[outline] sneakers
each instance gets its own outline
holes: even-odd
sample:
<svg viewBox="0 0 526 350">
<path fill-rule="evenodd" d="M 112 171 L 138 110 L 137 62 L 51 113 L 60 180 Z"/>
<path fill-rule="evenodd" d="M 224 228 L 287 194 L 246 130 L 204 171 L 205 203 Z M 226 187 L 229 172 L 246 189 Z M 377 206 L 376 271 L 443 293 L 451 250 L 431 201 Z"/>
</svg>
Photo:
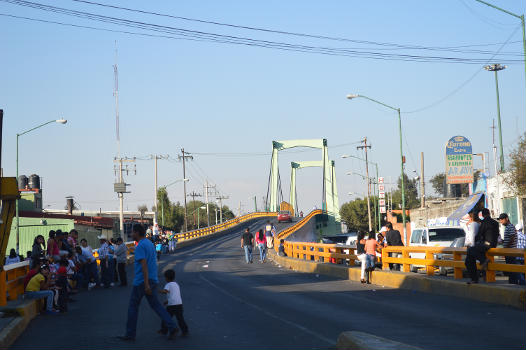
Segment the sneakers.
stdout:
<svg viewBox="0 0 526 350">
<path fill-rule="evenodd" d="M 93 289 L 96 285 L 96 283 L 89 283 L 88 286 L 88 290 L 89 290 Z"/>
<path fill-rule="evenodd" d="M 46 310 L 45 313 L 47 315 L 58 315 L 59 313 L 59 311 L 55 310 Z"/>
<path fill-rule="evenodd" d="M 115 284 L 112 282 L 111 284 L 110 282 L 110 287 L 114 287 Z"/>
<path fill-rule="evenodd" d="M 176 328 L 170 331 L 168 336 L 168 340 L 173 340 L 175 339 L 178 332 L 178 329 Z"/>
<path fill-rule="evenodd" d="M 117 339 L 124 342 L 134 342 L 135 340 L 135 338 L 127 335 L 123 336 L 117 336 L 116 339 Z"/>
</svg>

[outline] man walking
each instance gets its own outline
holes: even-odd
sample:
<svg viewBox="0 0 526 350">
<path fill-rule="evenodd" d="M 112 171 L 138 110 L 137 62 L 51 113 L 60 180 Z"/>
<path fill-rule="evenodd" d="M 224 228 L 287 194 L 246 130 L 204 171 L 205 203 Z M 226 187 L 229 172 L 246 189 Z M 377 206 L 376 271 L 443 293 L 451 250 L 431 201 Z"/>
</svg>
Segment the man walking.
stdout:
<svg viewBox="0 0 526 350">
<path fill-rule="evenodd" d="M 517 239 L 517 243 L 516 248 L 518 249 L 522 249 L 522 250 L 526 249 L 526 237 L 523 232 L 523 225 L 524 224 L 520 223 L 516 225 Z M 521 285 L 525 285 L 526 283 L 525 278 L 525 274 L 519 273 L 518 279 L 519 283 L 517 284 Z M 518 264 L 523 265 L 524 265 L 524 257 L 517 257 L 516 260 Z"/>
<path fill-rule="evenodd" d="M 505 227 L 503 243 L 503 248 L 517 248 L 517 236 L 516 232 L 515 227 L 510 221 L 508 216 L 505 212 L 499 215 L 499 222 Z M 515 272 L 508 272 L 504 273 L 509 277 L 508 284 L 519 284 L 519 274 Z M 505 256 L 505 260 L 506 264 L 517 264 L 516 257 L 509 256 Z"/>
<path fill-rule="evenodd" d="M 387 222 L 386 226 L 387 230 L 386 234 L 385 235 L 385 239 L 388 247 L 389 246 L 404 246 L 401 236 L 400 232 L 397 230 L 393 230 L 393 227 L 391 222 Z M 390 269 L 393 270 L 400 271 L 400 264 L 390 264 Z M 399 258 L 403 254 L 397 253 L 390 253 L 391 258 L 392 257 Z"/>
<path fill-rule="evenodd" d="M 241 238 L 241 248 L 244 249 L 246 262 L 247 264 L 252 263 L 253 263 L 252 250 L 254 243 L 254 238 L 250 231 L 247 227 Z"/>
<path fill-rule="evenodd" d="M 267 248 L 272 249 L 273 247 L 273 241 L 274 235 L 273 230 L 273 226 L 270 221 L 267 221 L 266 225 L 265 226 L 265 233 L 267 244 Z"/>
<path fill-rule="evenodd" d="M 117 338 L 124 341 L 134 341 L 136 336 L 136 331 L 139 307 L 143 297 L 145 296 L 150 306 L 157 314 L 166 325 L 169 332 L 168 339 L 174 339 L 178 330 L 170 315 L 157 299 L 158 285 L 157 261 L 155 248 L 149 239 L 145 238 L 146 234 L 143 226 L 139 224 L 134 224 L 132 231 L 132 236 L 135 241 L 138 241 L 135 251 L 135 260 L 134 264 L 135 276 L 133 282 L 133 286 L 132 293 L 130 298 L 126 328 L 126 334 Z"/>
<path fill-rule="evenodd" d="M 474 246 L 468 247 L 465 261 L 465 265 L 471 280 L 467 284 L 478 283 L 479 275 L 476 266 L 476 260 L 480 261 L 483 270 L 487 268 L 488 261 L 486 258 L 486 253 L 488 249 L 497 247 L 499 232 L 498 222 L 492 219 L 489 211 L 486 207 L 481 210 L 483 218 L 476 236 Z"/>
</svg>

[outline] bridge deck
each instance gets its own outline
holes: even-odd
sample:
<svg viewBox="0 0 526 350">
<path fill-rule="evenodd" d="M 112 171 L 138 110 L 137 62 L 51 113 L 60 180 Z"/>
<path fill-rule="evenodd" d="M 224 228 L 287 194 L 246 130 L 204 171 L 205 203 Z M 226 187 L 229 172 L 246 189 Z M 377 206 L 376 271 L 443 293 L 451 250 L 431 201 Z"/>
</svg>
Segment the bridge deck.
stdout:
<svg viewBox="0 0 526 350">
<path fill-rule="evenodd" d="M 229 235 L 178 251 L 175 256 L 165 256 L 161 259 L 160 268 L 174 267 L 182 290 L 186 318 L 190 328 L 191 337 L 170 343 L 156 334 L 160 322 L 143 300 L 139 318 L 137 341 L 132 344 L 115 342 L 111 336 L 123 334 L 130 288 L 116 288 L 82 293 L 76 296 L 77 302 L 70 304 L 69 314 L 37 317 L 14 345 L 12 349 L 74 347 L 80 349 L 123 348 L 249 348 L 331 348 L 342 331 L 355 330 L 367 332 L 427 349 L 461 348 L 466 349 L 520 349 L 526 344 L 526 313 L 511 308 L 468 300 L 361 284 L 329 277 L 298 273 L 282 269 L 270 263 L 245 264 L 239 241 L 239 231 Z M 251 226 L 255 228 L 263 224 L 263 220 Z"/>
</svg>

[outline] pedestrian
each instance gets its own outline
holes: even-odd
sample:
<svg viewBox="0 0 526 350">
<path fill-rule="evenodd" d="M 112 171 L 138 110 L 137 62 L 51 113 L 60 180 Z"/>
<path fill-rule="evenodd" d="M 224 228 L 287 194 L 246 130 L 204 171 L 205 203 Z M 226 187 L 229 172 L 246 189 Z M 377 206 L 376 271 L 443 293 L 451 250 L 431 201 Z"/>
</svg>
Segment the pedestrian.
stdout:
<svg viewBox="0 0 526 350">
<path fill-rule="evenodd" d="M 153 311 L 164 321 L 167 327 L 169 339 L 174 339 L 177 331 L 175 324 L 168 313 L 162 306 L 157 297 L 157 290 L 158 284 L 156 252 L 153 244 L 146 238 L 146 234 L 143 226 L 139 224 L 135 224 L 132 229 L 132 239 L 139 242 L 135 250 L 135 257 L 134 266 L 135 274 L 133 282 L 133 286 L 129 304 L 125 335 L 117 338 L 124 341 L 134 341 L 136 336 L 137 322 L 140 304 L 143 297 L 145 297 Z"/>
<path fill-rule="evenodd" d="M 74 229 L 72 229 L 69 233 L 67 240 L 68 243 L 71 247 L 73 250 L 78 244 L 78 231 Z"/>
<path fill-rule="evenodd" d="M 387 222 L 386 225 L 387 231 L 385 234 L 386 246 L 404 246 L 401 236 L 400 232 L 397 230 L 393 230 L 393 226 L 391 222 Z M 400 264 L 389 264 L 391 270 L 401 271 L 400 270 Z M 402 256 L 402 253 L 393 252 L 388 254 L 390 257 L 399 258 Z"/>
<path fill-rule="evenodd" d="M 478 283 L 479 277 L 476 264 L 477 260 L 480 261 L 483 270 L 487 268 L 488 261 L 486 257 L 486 253 L 488 249 L 497 247 L 499 235 L 499 223 L 491 218 L 490 212 L 487 208 L 483 208 L 481 211 L 483 218 L 478 229 L 477 235 L 475 237 L 475 245 L 467 248 L 467 252 L 465 261 L 465 265 L 469 275 L 470 279 L 467 284 Z"/>
<path fill-rule="evenodd" d="M 376 260 L 376 253 L 378 248 L 378 244 L 375 238 L 375 231 L 370 231 L 368 238 L 365 242 L 366 262 L 366 270 L 365 268 L 366 276 L 365 274 L 367 284 L 371 283 L 370 281 L 372 272 L 375 268 Z"/>
<path fill-rule="evenodd" d="M 59 267 L 57 270 L 57 276 L 55 289 L 57 290 L 58 294 L 58 299 L 56 303 L 59 311 L 63 313 L 68 311 L 68 305 L 67 305 L 69 297 L 69 287 L 67 274 L 68 262 L 69 261 L 64 258 L 59 261 Z"/>
<path fill-rule="evenodd" d="M 280 244 L 278 250 L 278 255 L 284 257 L 288 256 L 287 255 L 285 251 L 285 247 L 284 244 L 285 240 L 284 239 L 280 239 Z"/>
<path fill-rule="evenodd" d="M 37 235 L 34 240 L 30 257 L 31 257 L 31 267 L 35 267 L 38 263 L 39 264 L 41 260 L 45 258 L 45 250 L 46 252 L 45 244 L 45 240 L 43 236 L 41 235 Z"/>
<path fill-rule="evenodd" d="M 504 234 L 503 244 L 503 248 L 517 248 L 517 236 L 515 226 L 511 223 L 507 214 L 505 213 L 501 213 L 498 218 L 500 223 L 505 227 Z M 519 284 L 519 274 L 515 272 L 506 272 L 505 275 L 508 275 L 508 284 Z M 517 264 L 516 257 L 510 256 L 505 256 L 505 260 L 506 264 Z"/>
<path fill-rule="evenodd" d="M 464 246 L 467 247 L 472 247 L 475 245 L 476 237 L 478 234 L 480 228 L 481 222 L 477 211 L 474 209 L 468 213 L 469 219 L 467 225 L 467 229 Z"/>
<path fill-rule="evenodd" d="M 50 271 L 48 265 L 37 266 L 37 272 L 30 280 L 27 285 L 25 289 L 25 293 L 24 297 L 27 299 L 35 299 L 46 298 L 46 313 L 53 315 L 59 312 L 53 308 L 54 300 L 54 295 L 53 291 L 49 290 L 49 277 Z"/>
<path fill-rule="evenodd" d="M 87 240 L 83 238 L 81 240 L 81 244 L 82 254 L 86 259 L 85 275 L 88 282 L 88 288 L 89 290 L 96 286 L 100 285 L 98 270 L 97 261 L 94 257 L 92 247 L 88 245 Z"/>
<path fill-rule="evenodd" d="M 357 236 L 356 245 L 356 254 L 361 266 L 361 283 L 366 283 L 365 275 L 366 261 L 365 242 L 366 244 L 365 233 L 361 231 L 359 231 Z"/>
<path fill-rule="evenodd" d="M 16 251 L 13 247 L 10 251 L 9 255 L 5 260 L 5 265 L 8 265 L 20 262 L 20 258 L 16 252 Z"/>
<path fill-rule="evenodd" d="M 252 250 L 254 243 L 254 238 L 252 234 L 250 232 L 249 228 L 246 228 L 241 238 L 241 248 L 244 249 L 246 262 L 247 264 L 252 263 L 253 263 Z"/>
<path fill-rule="evenodd" d="M 520 223 L 516 225 L 517 239 L 517 246 L 515 246 L 519 249 L 525 250 L 526 248 L 526 237 L 523 231 L 523 225 L 524 224 Z M 521 273 L 519 273 L 519 283 L 520 285 L 524 285 L 526 283 L 525 278 L 525 274 Z M 518 264 L 524 265 L 524 258 L 523 256 L 521 257 L 517 257 L 517 260 L 516 258 Z"/>
<path fill-rule="evenodd" d="M 178 324 L 181 329 L 183 338 L 188 335 L 188 327 L 184 319 L 183 312 L 183 306 L 179 284 L 175 280 L 175 271 L 171 269 L 164 271 L 164 275 L 166 282 L 165 288 L 159 292 L 166 295 L 167 299 L 165 303 L 166 307 L 166 311 L 170 314 L 171 317 L 175 316 Z M 166 324 L 163 320 L 160 327 L 162 328 L 157 332 L 161 334 L 166 334 L 168 331 Z"/>
<path fill-rule="evenodd" d="M 54 230 L 50 230 L 49 233 L 47 244 L 47 255 L 55 260 L 59 260 L 60 258 L 60 254 L 58 244 L 56 238 L 56 233 Z"/>
<path fill-rule="evenodd" d="M 116 241 L 117 246 L 115 250 L 115 254 L 116 258 L 118 274 L 120 283 L 120 286 L 127 286 L 126 262 L 128 249 L 126 245 L 120 236 Z"/>
<path fill-rule="evenodd" d="M 268 248 L 271 249 L 273 248 L 273 236 L 272 229 L 273 231 L 273 226 L 270 221 L 267 221 L 266 225 L 265 226 L 265 234 Z"/>
<path fill-rule="evenodd" d="M 256 243 L 258 247 L 260 256 L 260 262 L 264 264 L 266 257 L 266 238 L 263 232 L 263 229 L 260 229 L 256 235 Z"/>
<path fill-rule="evenodd" d="M 101 235 L 98 238 L 100 242 L 100 247 L 98 250 L 100 264 L 101 282 L 101 286 L 105 288 L 109 288 L 112 282 L 111 278 L 111 274 L 109 258 L 109 244 L 106 237 Z"/>
</svg>

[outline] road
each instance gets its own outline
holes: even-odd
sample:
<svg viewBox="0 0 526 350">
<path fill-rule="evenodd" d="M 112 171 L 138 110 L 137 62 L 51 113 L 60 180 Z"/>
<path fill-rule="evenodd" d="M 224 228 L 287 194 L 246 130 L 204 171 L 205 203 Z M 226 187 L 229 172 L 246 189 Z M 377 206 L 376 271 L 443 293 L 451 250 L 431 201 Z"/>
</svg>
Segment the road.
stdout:
<svg viewBox="0 0 526 350">
<path fill-rule="evenodd" d="M 163 256 L 160 262 L 160 271 L 166 268 L 174 268 L 181 287 L 187 322 L 190 328 L 190 336 L 170 342 L 156 333 L 160 322 L 144 300 L 140 312 L 136 343 L 121 343 L 111 337 L 123 334 L 130 288 L 117 288 L 84 292 L 76 296 L 77 302 L 70 304 L 70 313 L 54 316 L 38 316 L 11 348 L 15 349 L 56 349 L 70 347 L 78 349 L 119 349 L 172 348 L 176 349 L 233 348 L 330 349 L 342 331 L 360 330 L 427 349 L 461 348 L 466 349 L 523 349 L 526 343 L 526 313 L 512 308 L 469 300 L 362 284 L 325 276 L 299 273 L 284 269 L 270 262 L 246 264 L 240 246 L 240 231 L 180 250 L 174 256 Z M 252 229 L 261 226 L 264 220 L 251 225 Z"/>
</svg>

